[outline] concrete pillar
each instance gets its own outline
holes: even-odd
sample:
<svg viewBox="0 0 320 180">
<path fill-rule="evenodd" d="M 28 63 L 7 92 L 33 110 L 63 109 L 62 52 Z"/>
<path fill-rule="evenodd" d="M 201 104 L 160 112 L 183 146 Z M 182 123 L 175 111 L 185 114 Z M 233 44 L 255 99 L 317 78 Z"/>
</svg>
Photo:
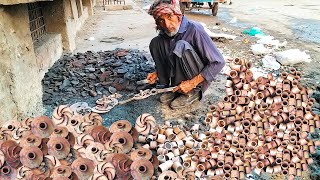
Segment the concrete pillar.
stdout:
<svg viewBox="0 0 320 180">
<path fill-rule="evenodd" d="M 70 0 L 71 11 L 73 15 L 73 19 L 78 19 L 79 17 L 78 9 L 77 5 L 76 0 Z"/>
<path fill-rule="evenodd" d="M 93 4 L 92 0 L 83 0 L 83 5 L 87 7 L 88 9 L 89 15 L 92 16 L 93 14 Z"/>
<path fill-rule="evenodd" d="M 40 115 L 43 113 L 42 108 L 42 91 L 41 78 L 39 75 L 39 69 L 37 66 L 33 43 L 31 38 L 31 34 L 29 24 L 29 19 L 27 5 L 23 4 L 24 5 L 4 6 L 0 6 L 0 52 L 1 56 L 0 67 L 0 121 L 1 125 L 4 121 L 17 118 L 20 119 L 32 116 Z"/>
<path fill-rule="evenodd" d="M 82 17 L 83 11 L 83 7 L 82 0 L 76 0 L 76 4 L 78 11 L 79 18 L 81 15 Z"/>
<path fill-rule="evenodd" d="M 72 16 L 71 5 L 71 1 L 69 0 L 57 0 L 50 2 L 46 2 L 44 7 L 43 8 L 44 15 L 44 19 L 46 23 L 46 31 L 61 34 L 62 40 L 63 49 L 68 52 L 70 52 L 74 50 L 76 45 L 75 44 L 75 37 L 73 37 L 73 35 L 69 33 L 69 30 L 68 23 L 70 24 L 73 14 Z"/>
</svg>

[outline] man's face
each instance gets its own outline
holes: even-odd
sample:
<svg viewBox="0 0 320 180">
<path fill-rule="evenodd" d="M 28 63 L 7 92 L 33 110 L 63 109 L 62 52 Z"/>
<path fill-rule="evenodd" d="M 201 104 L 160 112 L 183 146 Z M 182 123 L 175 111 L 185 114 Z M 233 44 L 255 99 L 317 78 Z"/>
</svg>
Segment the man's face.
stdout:
<svg viewBox="0 0 320 180">
<path fill-rule="evenodd" d="M 179 16 L 172 14 L 163 14 L 157 19 L 157 23 L 169 36 L 173 36 L 178 32 L 181 22 L 181 18 L 179 18 Z"/>
</svg>

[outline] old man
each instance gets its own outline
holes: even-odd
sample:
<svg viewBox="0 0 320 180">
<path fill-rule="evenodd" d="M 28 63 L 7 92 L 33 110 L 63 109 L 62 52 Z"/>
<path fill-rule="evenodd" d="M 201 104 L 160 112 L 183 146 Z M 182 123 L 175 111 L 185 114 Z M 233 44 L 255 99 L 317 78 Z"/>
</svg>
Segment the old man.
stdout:
<svg viewBox="0 0 320 180">
<path fill-rule="evenodd" d="M 155 20 L 156 28 L 159 32 L 158 36 L 152 39 L 149 47 L 156 66 L 156 72 L 149 73 L 147 77 L 151 85 L 155 83 L 158 78 L 159 84 L 165 87 L 173 86 L 177 86 L 173 92 L 163 94 L 160 98 L 160 102 L 165 103 L 170 103 L 170 107 L 173 109 L 183 108 L 190 105 L 194 102 L 200 100 L 202 94 L 218 74 L 225 64 L 223 57 L 216 47 L 211 39 L 204 29 L 202 25 L 196 22 L 190 21 L 181 13 L 180 9 L 171 2 L 165 2 L 162 0 L 158 0 L 153 3 L 149 10 L 149 14 L 152 15 Z"/>
</svg>

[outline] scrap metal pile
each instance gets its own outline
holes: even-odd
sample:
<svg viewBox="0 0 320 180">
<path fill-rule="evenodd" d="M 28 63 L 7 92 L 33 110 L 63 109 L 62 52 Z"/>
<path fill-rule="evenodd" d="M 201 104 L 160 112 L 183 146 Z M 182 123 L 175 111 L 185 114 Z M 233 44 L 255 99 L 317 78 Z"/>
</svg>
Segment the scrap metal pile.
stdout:
<svg viewBox="0 0 320 180">
<path fill-rule="evenodd" d="M 318 141 L 314 142 L 308 138 L 308 134 L 315 132 L 315 129 L 320 127 L 319 115 L 312 113 L 312 107 L 315 100 L 309 97 L 312 91 L 301 86 L 298 81 L 301 77 L 301 72 L 291 68 L 289 73 L 283 72 L 280 78 L 275 80 L 271 73 L 266 77 L 260 77 L 253 81 L 253 73 L 250 71 L 251 63 L 247 63 L 239 59 L 235 59 L 230 66 L 232 70 L 226 84 L 226 96 L 224 102 L 220 102 L 216 105 L 211 106 L 204 123 L 210 127 L 209 133 L 206 133 L 206 143 L 213 159 L 213 164 L 218 168 L 206 173 L 223 174 L 227 178 L 243 179 L 245 174 L 249 174 L 253 171 L 259 175 L 263 172 L 274 174 L 280 173 L 293 180 L 295 176 L 301 176 L 303 171 L 308 171 L 308 164 L 314 163 L 310 155 L 315 153 L 315 147 L 320 145 Z"/>
<path fill-rule="evenodd" d="M 157 125 L 156 121 L 152 115 L 146 113 L 139 116 L 133 127 L 128 120 L 120 120 L 113 123 L 109 128 L 102 126 L 102 119 L 100 115 L 95 113 L 88 113 L 83 116 L 73 111 L 69 106 L 61 105 L 55 109 L 51 119 L 45 115 L 20 121 L 9 121 L 0 130 L 0 179 L 37 179 L 41 178 L 66 179 L 87 179 L 91 180 L 102 179 L 157 179 L 161 180 L 176 179 L 244 179 L 246 174 L 256 173 L 260 175 L 264 172 L 272 174 L 282 174 L 292 179 L 296 176 L 301 176 L 303 171 L 308 171 L 308 165 L 314 162 L 310 154 L 315 153 L 315 148 L 320 145 L 320 141 L 310 141 L 307 134 L 320 127 L 319 116 L 313 113 L 311 108 L 315 99 L 307 97 L 312 92 L 298 84 L 301 74 L 291 67 L 289 74 L 284 72 L 278 80 L 271 75 L 254 80 L 250 70 L 251 64 L 236 58 L 231 66 L 230 76 L 227 81 L 224 101 L 211 106 L 206 118 L 202 124 L 194 124 L 191 128 L 183 125 L 174 125 L 167 121 L 163 124 Z"/>
<path fill-rule="evenodd" d="M 112 51 L 94 52 L 89 51 L 84 53 L 78 53 L 73 56 L 65 56 L 61 59 L 57 61 L 45 76 L 43 80 L 43 93 L 44 91 L 43 100 L 44 104 L 52 105 L 56 102 L 59 104 L 64 104 L 68 100 L 77 97 L 83 97 L 112 94 L 116 91 L 127 90 L 133 91 L 139 88 L 136 82 L 146 77 L 148 72 L 154 72 L 154 65 L 147 58 L 145 54 L 137 50 L 116 49 Z"/>
</svg>

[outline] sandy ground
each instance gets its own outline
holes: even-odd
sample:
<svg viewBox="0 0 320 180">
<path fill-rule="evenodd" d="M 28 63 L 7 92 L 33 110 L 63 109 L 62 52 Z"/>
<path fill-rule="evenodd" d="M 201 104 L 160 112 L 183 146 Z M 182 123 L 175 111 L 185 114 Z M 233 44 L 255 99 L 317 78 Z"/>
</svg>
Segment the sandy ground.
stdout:
<svg viewBox="0 0 320 180">
<path fill-rule="evenodd" d="M 230 34 L 238 36 L 237 40 L 232 40 L 216 41 L 215 43 L 225 56 L 236 57 L 252 61 L 256 67 L 261 67 L 261 56 L 253 55 L 250 50 L 250 45 L 255 43 L 257 39 L 246 35 L 241 34 L 243 30 L 256 26 L 261 28 L 265 33 L 273 36 L 281 41 L 287 40 L 288 42 L 286 49 L 295 48 L 299 48 L 302 50 L 307 50 L 313 60 L 311 64 L 303 64 L 295 65 L 296 68 L 303 71 L 302 83 L 314 89 L 318 86 L 320 79 L 318 70 L 319 66 L 319 51 L 320 47 L 319 42 L 319 15 L 320 3 L 315 1 L 303 1 L 285 0 L 280 2 L 276 0 L 262 1 L 249 0 L 245 1 L 233 1 L 232 5 L 224 4 L 220 4 L 218 16 L 213 18 L 209 10 L 195 9 L 185 14 L 189 19 L 205 23 L 211 31 Z M 96 7 L 95 13 L 87 22 L 84 28 L 78 35 L 76 52 L 95 51 L 101 51 L 119 48 L 134 48 L 148 53 L 148 46 L 150 41 L 156 34 L 154 20 L 144 11 L 140 8 L 151 3 L 148 1 L 137 1 L 136 4 L 131 1 L 126 2 L 133 5 L 133 10 L 111 11 L 104 11 L 102 7 Z M 218 102 L 224 95 L 224 86 L 226 77 L 223 75 L 218 75 L 217 79 L 206 93 L 203 101 L 192 106 L 181 110 L 172 110 L 166 105 L 162 105 L 156 101 L 157 97 L 150 98 L 113 109 L 110 113 L 104 115 L 105 121 L 104 125 L 110 125 L 114 120 L 121 119 L 129 119 L 132 123 L 138 115 L 144 112 L 152 113 L 156 117 L 159 122 L 172 119 L 179 120 L 188 119 L 190 123 L 200 121 L 204 118 L 210 105 Z M 288 67 L 282 67 L 283 70 Z M 278 73 L 281 71 L 277 71 L 273 73 Z"/>
</svg>

